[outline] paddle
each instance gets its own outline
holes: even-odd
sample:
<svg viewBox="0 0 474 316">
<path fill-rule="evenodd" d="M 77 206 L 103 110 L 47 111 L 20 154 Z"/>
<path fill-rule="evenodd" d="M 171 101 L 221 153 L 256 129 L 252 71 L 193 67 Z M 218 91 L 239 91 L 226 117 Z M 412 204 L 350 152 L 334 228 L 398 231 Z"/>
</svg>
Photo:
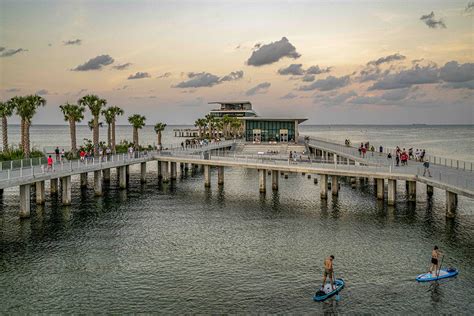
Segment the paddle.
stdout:
<svg viewBox="0 0 474 316">
<path fill-rule="evenodd" d="M 442 264 L 444 259 L 444 255 L 442 255 L 439 267 L 438 266 L 436 277 L 435 283 L 431 283 L 430 288 L 435 284 L 436 284 L 437 287 L 439 285 L 438 280 L 439 280 L 439 276 Z"/>
</svg>

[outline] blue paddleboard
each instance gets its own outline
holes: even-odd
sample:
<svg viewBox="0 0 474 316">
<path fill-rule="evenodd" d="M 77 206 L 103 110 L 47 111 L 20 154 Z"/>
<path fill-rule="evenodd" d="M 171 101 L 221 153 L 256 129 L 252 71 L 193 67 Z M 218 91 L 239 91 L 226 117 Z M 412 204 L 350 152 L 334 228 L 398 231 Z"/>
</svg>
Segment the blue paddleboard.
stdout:
<svg viewBox="0 0 474 316">
<path fill-rule="evenodd" d="M 314 301 L 323 301 L 327 299 L 340 292 L 343 288 L 345 284 L 346 283 L 342 280 L 344 279 L 336 279 L 334 283 L 335 287 L 335 289 L 327 293 L 321 290 L 317 291 L 313 298 Z"/>
<path fill-rule="evenodd" d="M 439 271 L 439 275 L 436 273 L 430 274 L 432 273 L 427 273 L 421 274 L 416 277 L 417 282 L 425 282 L 434 281 L 447 278 L 455 277 L 460 272 L 455 268 L 445 268 L 447 269 L 442 269 Z"/>
</svg>

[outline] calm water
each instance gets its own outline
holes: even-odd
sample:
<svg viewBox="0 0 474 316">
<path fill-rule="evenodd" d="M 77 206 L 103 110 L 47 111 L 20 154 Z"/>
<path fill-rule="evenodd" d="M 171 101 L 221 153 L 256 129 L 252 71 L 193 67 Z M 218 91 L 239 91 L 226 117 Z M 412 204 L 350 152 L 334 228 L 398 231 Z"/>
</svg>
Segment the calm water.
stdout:
<svg viewBox="0 0 474 316">
<path fill-rule="evenodd" d="M 77 178 L 73 183 L 73 202 L 71 207 L 63 207 L 57 199 L 48 197 L 45 207 L 33 206 L 31 219 L 20 221 L 17 216 L 18 189 L 6 189 L 0 208 L 0 312 L 20 313 L 99 312 L 122 313 L 145 312 L 178 313 L 323 313 L 422 314 L 472 314 L 474 291 L 474 202 L 460 197 L 457 219 L 445 220 L 444 192 L 436 190 L 432 200 L 427 200 L 424 188 L 419 185 L 417 203 L 405 203 L 404 183 L 399 183 L 396 207 L 388 207 L 375 199 L 372 186 L 354 189 L 343 182 L 338 199 L 331 197 L 324 203 L 319 198 L 319 186 L 301 175 L 290 175 L 289 179 L 280 178 L 280 192 L 259 195 L 256 170 L 226 169 L 224 188 L 216 186 L 216 175 L 211 189 L 204 189 L 201 173 L 181 179 L 173 185 L 160 186 L 157 181 L 155 164 L 149 163 L 148 184 L 140 185 L 138 169 L 132 168 L 129 190 L 119 191 L 115 174 L 103 197 L 95 199 L 92 189 L 81 191 Z M 435 243 L 448 255 L 443 263 L 460 268 L 459 278 L 443 282 L 432 292 L 428 284 L 418 284 L 413 279 L 428 268 L 431 248 Z M 321 282 L 323 258 L 330 254 L 335 254 L 335 274 L 348 282 L 339 302 L 316 303 L 311 300 L 316 287 Z M 336 131 L 329 131 L 336 138 L 351 132 L 351 139 L 364 136 L 358 129 Z M 453 135 L 440 132 L 445 139 L 456 139 L 459 133 L 472 133 L 472 127 L 465 127 Z M 314 127 L 313 133 L 329 133 L 326 127 Z M 407 138 L 406 141 L 430 143 L 430 139 Z M 467 158 L 472 158 L 472 149 L 461 147 Z M 393 140 L 393 133 L 388 133 L 385 142 Z M 454 149 L 456 143 L 447 141 Z"/>
</svg>

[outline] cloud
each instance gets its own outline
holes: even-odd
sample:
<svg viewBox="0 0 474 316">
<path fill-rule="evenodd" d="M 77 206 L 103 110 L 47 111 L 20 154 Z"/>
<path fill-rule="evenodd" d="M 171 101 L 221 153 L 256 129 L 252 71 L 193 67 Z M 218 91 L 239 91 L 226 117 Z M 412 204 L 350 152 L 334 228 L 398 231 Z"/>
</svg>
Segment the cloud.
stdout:
<svg viewBox="0 0 474 316">
<path fill-rule="evenodd" d="M 446 28 L 446 26 L 443 20 L 441 19 L 436 20 L 434 12 L 433 11 L 429 14 L 420 16 L 420 20 L 422 21 L 430 28 Z"/>
<path fill-rule="evenodd" d="M 331 72 L 329 71 L 333 68 L 332 67 L 320 68 L 317 64 L 316 66 L 312 66 L 310 67 L 306 70 L 306 74 L 312 74 L 314 75 L 326 73 Z"/>
<path fill-rule="evenodd" d="M 14 49 L 8 49 L 4 47 L 0 47 L 1 48 L 0 53 L 0 57 L 9 57 L 17 54 L 22 52 L 26 52 L 27 50 L 22 48 Z"/>
<path fill-rule="evenodd" d="M 193 72 L 189 72 L 187 75 L 188 79 L 173 86 L 173 88 L 191 88 L 210 87 L 228 81 L 233 81 L 241 79 L 244 75 L 243 71 L 234 71 L 222 77 L 210 73 L 204 72 L 197 73 Z"/>
<path fill-rule="evenodd" d="M 164 74 L 157 76 L 158 79 L 167 78 L 171 76 L 173 74 L 170 72 L 165 72 Z"/>
<path fill-rule="evenodd" d="M 396 89 L 387 91 L 381 95 L 381 98 L 385 100 L 396 101 L 402 100 L 406 98 L 408 95 L 411 89 L 405 88 L 402 89 Z"/>
<path fill-rule="evenodd" d="M 119 64 L 112 67 L 114 69 L 119 70 L 123 70 L 129 68 L 130 65 L 131 67 L 132 63 L 125 63 L 123 64 Z"/>
<path fill-rule="evenodd" d="M 406 59 L 406 56 L 404 56 L 398 53 L 397 53 L 383 57 L 381 57 L 376 60 L 370 61 L 366 64 L 368 65 L 372 65 L 379 66 L 380 64 L 394 62 L 392 61 L 397 61 Z"/>
<path fill-rule="evenodd" d="M 350 102 L 348 103 L 361 105 L 368 104 L 380 104 L 382 101 L 380 97 L 374 96 L 357 96 L 348 101 Z"/>
<path fill-rule="evenodd" d="M 470 1 L 467 5 L 465 9 L 465 12 L 471 13 L 469 12 L 474 12 L 474 1 Z"/>
<path fill-rule="evenodd" d="M 82 71 L 99 70 L 104 66 L 112 64 L 114 60 L 111 56 L 107 55 L 100 55 L 91 59 L 85 63 L 76 67 L 76 68 L 72 69 L 72 71 Z"/>
<path fill-rule="evenodd" d="M 305 75 L 302 79 L 303 82 L 313 82 L 315 80 L 315 76 L 313 75 L 307 75 L 309 74 Z"/>
<path fill-rule="evenodd" d="M 243 71 L 234 71 L 236 72 L 232 72 L 229 74 L 220 78 L 220 82 L 228 81 L 232 81 L 241 79 L 243 76 Z"/>
<path fill-rule="evenodd" d="M 47 95 L 49 94 L 48 90 L 44 89 L 43 89 L 36 91 L 36 93 L 34 94 L 39 95 L 41 96 L 42 95 Z"/>
<path fill-rule="evenodd" d="M 70 40 L 62 42 L 65 43 L 63 44 L 67 46 L 68 45 L 81 45 L 82 41 L 83 40 L 77 39 L 75 40 Z"/>
<path fill-rule="evenodd" d="M 268 89 L 271 85 L 271 83 L 267 82 L 263 82 L 252 88 L 248 90 L 247 90 L 245 94 L 248 96 L 252 96 L 258 94 L 263 94 L 268 92 Z"/>
<path fill-rule="evenodd" d="M 302 64 L 292 64 L 288 66 L 289 67 L 279 69 L 278 72 L 280 75 L 302 75 L 306 72 L 305 71 L 302 67 Z"/>
<path fill-rule="evenodd" d="M 132 74 L 126 79 L 130 80 L 139 79 L 150 78 L 150 74 L 146 72 L 137 72 L 134 74 Z"/>
<path fill-rule="evenodd" d="M 357 96 L 357 92 L 356 94 L 353 90 L 351 91 L 338 94 L 334 91 L 329 93 L 323 94 L 317 94 L 312 102 L 318 104 L 322 104 L 328 106 L 340 105 L 344 103 L 349 99 Z"/>
<path fill-rule="evenodd" d="M 351 76 L 347 75 L 345 76 L 340 77 L 328 76 L 327 78 L 318 80 L 309 85 L 303 86 L 302 86 L 298 89 L 301 91 L 308 91 L 315 90 L 324 91 L 328 91 L 336 89 L 347 86 L 350 82 L 350 77 Z"/>
<path fill-rule="evenodd" d="M 389 70 L 382 71 L 381 69 L 375 66 L 370 65 L 359 72 L 359 77 L 356 79 L 360 82 L 364 82 L 377 80 L 390 72 Z"/>
<path fill-rule="evenodd" d="M 128 85 L 125 85 L 121 87 L 114 89 L 118 91 L 119 90 L 124 90 L 128 88 Z"/>
<path fill-rule="evenodd" d="M 470 80 L 472 81 L 460 82 L 453 82 L 442 85 L 443 88 L 458 89 L 468 89 L 473 90 L 474 88 L 474 80 Z"/>
<path fill-rule="evenodd" d="M 396 73 L 386 75 L 372 85 L 368 90 L 384 90 L 397 89 L 411 87 L 412 85 L 421 84 L 437 83 L 439 81 L 438 74 L 438 69 L 433 66 L 429 66 L 421 67 L 417 65 L 417 66 L 407 70 L 402 70 Z"/>
<path fill-rule="evenodd" d="M 247 60 L 247 64 L 253 66 L 259 66 L 271 64 L 278 61 L 282 58 L 286 57 L 296 59 L 301 56 L 296 50 L 295 46 L 290 43 L 286 37 L 282 37 L 282 39 L 278 41 L 269 44 L 259 45 L 255 45 L 254 50 L 251 55 L 249 59 Z"/>
<path fill-rule="evenodd" d="M 9 93 L 14 92 L 18 92 L 22 90 L 18 88 L 10 88 L 5 90 L 7 91 L 5 92 L 11 92 Z"/>
<path fill-rule="evenodd" d="M 279 98 L 282 99 L 293 99 L 299 96 L 291 92 L 289 92 L 289 93 Z"/>
<path fill-rule="evenodd" d="M 443 81 L 450 82 L 464 82 L 474 80 L 474 63 L 467 63 L 459 65 L 457 61 L 450 61 L 440 68 L 440 77 Z"/>
</svg>

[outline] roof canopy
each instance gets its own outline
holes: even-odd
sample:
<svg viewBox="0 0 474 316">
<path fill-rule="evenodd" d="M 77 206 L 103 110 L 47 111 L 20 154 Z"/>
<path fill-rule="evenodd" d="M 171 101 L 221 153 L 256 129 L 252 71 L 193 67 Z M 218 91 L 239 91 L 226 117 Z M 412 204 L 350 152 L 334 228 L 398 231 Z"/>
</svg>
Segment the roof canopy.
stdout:
<svg viewBox="0 0 474 316">
<path fill-rule="evenodd" d="M 298 125 L 299 124 L 307 120 L 307 118 L 302 118 L 282 117 L 260 117 L 256 116 L 258 117 L 239 117 L 237 118 L 241 120 L 256 121 L 298 121 Z"/>
</svg>

